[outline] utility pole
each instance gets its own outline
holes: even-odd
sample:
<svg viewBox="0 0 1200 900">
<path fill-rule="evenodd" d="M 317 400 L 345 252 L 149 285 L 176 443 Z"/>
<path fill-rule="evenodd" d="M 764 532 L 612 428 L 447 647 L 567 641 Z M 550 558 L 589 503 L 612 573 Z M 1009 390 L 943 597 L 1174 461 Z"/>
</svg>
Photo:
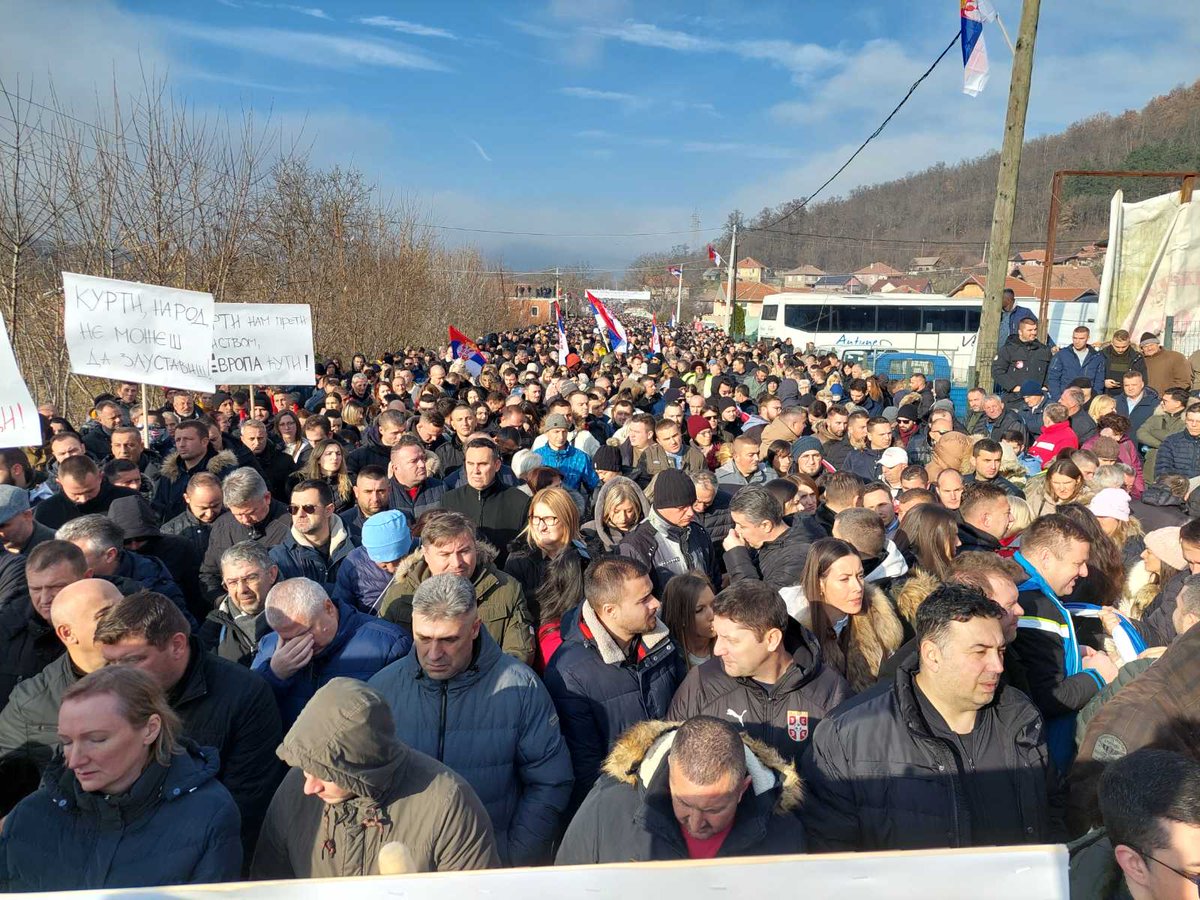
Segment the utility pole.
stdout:
<svg viewBox="0 0 1200 900">
<path fill-rule="evenodd" d="M 555 295 L 554 297 L 555 303 L 561 306 L 560 295 L 560 268 L 556 265 L 555 278 L 556 276 Z"/>
<path fill-rule="evenodd" d="M 727 262 L 728 267 L 727 290 L 727 313 L 726 334 L 730 333 L 732 325 L 734 304 L 736 303 L 736 260 L 737 222 L 734 222 L 730 250 L 730 257 Z"/>
<path fill-rule="evenodd" d="M 976 384 L 986 387 L 991 386 L 990 365 L 997 352 L 1001 309 L 1001 299 L 1007 271 L 1027 108 L 1031 82 L 1034 52 L 1040 9 L 1040 0 L 1025 0 L 1013 60 L 1008 107 L 998 175 L 997 190 L 987 257 L 987 278 L 976 351 Z"/>
</svg>

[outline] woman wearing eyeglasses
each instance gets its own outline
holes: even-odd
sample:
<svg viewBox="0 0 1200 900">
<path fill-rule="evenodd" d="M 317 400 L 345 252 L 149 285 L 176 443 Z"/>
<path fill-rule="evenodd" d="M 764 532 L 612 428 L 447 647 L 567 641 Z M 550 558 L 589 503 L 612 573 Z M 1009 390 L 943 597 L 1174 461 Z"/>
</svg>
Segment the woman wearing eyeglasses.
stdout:
<svg viewBox="0 0 1200 900">
<path fill-rule="evenodd" d="M 583 573 L 591 559 L 580 534 L 579 510 L 570 494 L 562 487 L 550 487 L 536 492 L 530 505 L 527 526 L 512 547 L 504 570 L 520 582 L 533 620 L 537 624 L 538 652 L 534 667 L 540 672 L 561 643 L 560 624 L 564 616 L 575 609 L 583 597 Z"/>
</svg>

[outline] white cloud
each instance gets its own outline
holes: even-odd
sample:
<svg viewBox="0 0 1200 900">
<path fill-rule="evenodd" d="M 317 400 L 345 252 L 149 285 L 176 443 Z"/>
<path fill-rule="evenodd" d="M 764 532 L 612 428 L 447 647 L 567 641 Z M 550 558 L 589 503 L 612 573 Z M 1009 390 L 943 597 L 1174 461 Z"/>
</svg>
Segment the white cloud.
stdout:
<svg viewBox="0 0 1200 900">
<path fill-rule="evenodd" d="M 646 47 L 689 52 L 712 52 L 723 48 L 721 42 L 670 29 L 664 29 L 652 24 L 633 21 L 626 21 L 618 26 L 596 26 L 589 29 L 594 34 Z"/>
<path fill-rule="evenodd" d="M 361 66 L 438 71 L 448 71 L 448 67 L 422 52 L 393 42 L 265 27 L 231 27 L 209 26 L 177 20 L 163 20 L 164 27 L 172 33 L 189 39 L 248 53 L 259 54 L 306 65 L 330 68 L 353 68 Z"/>
<path fill-rule="evenodd" d="M 457 40 L 457 36 L 452 32 L 438 27 L 430 26 L 381 15 L 357 19 L 359 24 L 387 29 L 397 32 L 422 37 L 430 37 Z"/>
<path fill-rule="evenodd" d="M 282 3 L 254 2 L 250 5 L 261 8 L 282 10 L 314 18 L 325 20 L 331 20 L 331 17 L 323 9 Z"/>
<path fill-rule="evenodd" d="M 631 106 L 638 106 L 647 103 L 644 99 L 629 93 L 605 90 L 600 90 L 577 86 L 569 86 L 558 89 L 560 94 L 580 99 L 613 102 Z"/>
</svg>

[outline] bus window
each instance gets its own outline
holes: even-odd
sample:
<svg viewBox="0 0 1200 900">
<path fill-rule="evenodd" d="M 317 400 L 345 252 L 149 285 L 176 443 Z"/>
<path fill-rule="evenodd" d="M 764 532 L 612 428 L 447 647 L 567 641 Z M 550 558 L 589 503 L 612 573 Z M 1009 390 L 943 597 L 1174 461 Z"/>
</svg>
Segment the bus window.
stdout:
<svg viewBox="0 0 1200 900">
<path fill-rule="evenodd" d="M 981 310 L 974 308 L 968 308 L 967 313 L 966 332 L 973 332 L 978 331 L 980 326 Z"/>
<path fill-rule="evenodd" d="M 877 325 L 876 330 L 881 333 L 916 332 L 921 331 L 921 308 L 913 306 L 888 306 L 880 305 L 878 309 Z"/>
<path fill-rule="evenodd" d="M 760 317 L 760 321 L 774 321 L 777 319 L 778 307 L 775 303 L 768 305 L 763 305 Z"/>
<path fill-rule="evenodd" d="M 856 333 L 870 333 L 876 331 L 876 307 L 867 305 L 834 306 L 831 325 L 832 330 Z"/>
<path fill-rule="evenodd" d="M 792 306 L 785 306 L 784 315 L 784 327 L 801 331 L 814 332 L 831 331 L 830 318 L 830 307 L 814 305 L 796 305 Z"/>
<path fill-rule="evenodd" d="M 958 333 L 965 331 L 966 309 L 961 307 L 927 307 L 922 310 L 922 323 L 921 331 L 925 333 L 949 332 Z"/>
</svg>

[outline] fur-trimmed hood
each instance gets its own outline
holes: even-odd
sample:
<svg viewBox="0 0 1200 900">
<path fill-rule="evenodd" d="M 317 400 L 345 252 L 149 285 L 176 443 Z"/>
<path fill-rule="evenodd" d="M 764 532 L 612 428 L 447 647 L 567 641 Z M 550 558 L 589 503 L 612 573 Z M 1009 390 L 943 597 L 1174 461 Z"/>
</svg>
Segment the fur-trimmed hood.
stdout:
<svg viewBox="0 0 1200 900">
<path fill-rule="evenodd" d="M 205 465 L 205 470 L 219 478 L 229 471 L 238 467 L 238 461 L 236 456 L 232 451 L 224 450 L 211 457 Z M 161 476 L 172 483 L 178 480 L 184 473 L 184 467 L 177 451 L 172 451 L 164 459 L 161 466 Z"/>
<path fill-rule="evenodd" d="M 645 787 L 664 764 L 681 722 L 644 721 L 631 727 L 618 739 L 603 765 L 603 772 L 616 780 L 629 785 Z M 803 798 L 803 785 L 793 766 L 787 763 L 775 750 L 759 740 L 742 734 L 748 772 L 754 794 L 760 795 L 777 788 L 779 793 L 773 808 L 774 815 L 789 814 L 798 808 Z"/>
<path fill-rule="evenodd" d="M 895 605 L 901 617 L 911 625 L 915 624 L 916 613 L 921 604 L 940 583 L 935 576 L 921 568 L 910 569 L 910 575 L 896 592 L 895 597 Z"/>
</svg>

